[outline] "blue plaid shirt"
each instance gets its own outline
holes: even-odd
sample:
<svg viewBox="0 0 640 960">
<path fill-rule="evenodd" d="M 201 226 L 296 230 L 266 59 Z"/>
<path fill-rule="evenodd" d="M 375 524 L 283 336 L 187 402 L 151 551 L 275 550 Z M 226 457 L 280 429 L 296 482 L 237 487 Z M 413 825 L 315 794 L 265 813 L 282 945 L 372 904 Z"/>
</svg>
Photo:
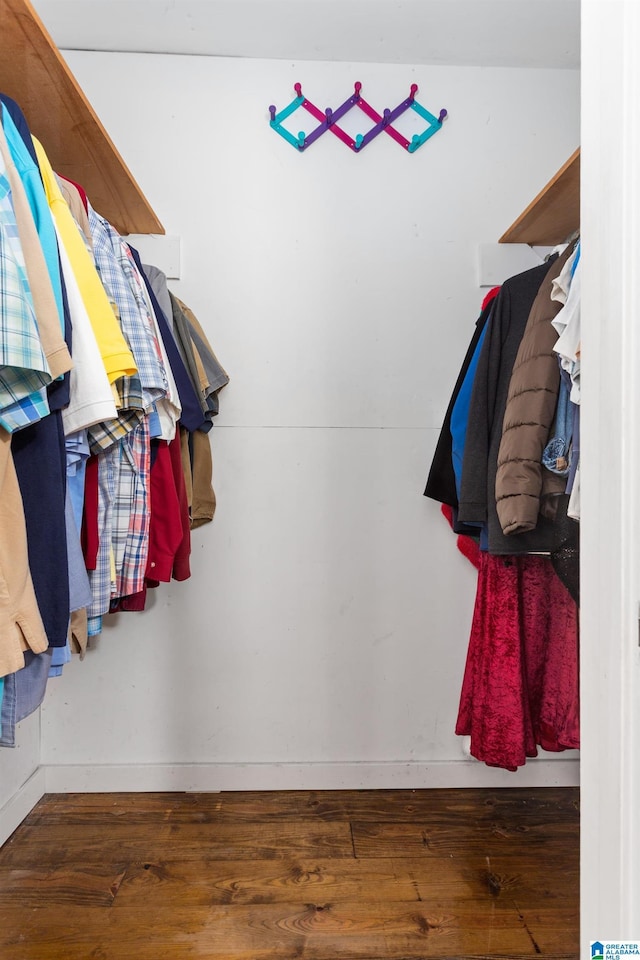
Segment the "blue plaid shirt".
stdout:
<svg viewBox="0 0 640 960">
<path fill-rule="evenodd" d="M 101 217 L 89 205 L 89 221 L 93 241 L 96 266 L 107 295 L 116 303 L 122 331 L 133 354 L 138 371 L 138 377 L 145 411 L 151 411 L 156 400 L 166 396 L 168 391 L 168 381 L 156 337 L 153 323 L 139 295 L 137 282 L 121 238 L 109 223 Z M 121 379 L 119 386 L 126 406 L 127 390 Z"/>
<path fill-rule="evenodd" d="M 32 298 L 11 200 L 10 186 L 4 170 L 0 170 L 0 423 L 9 433 L 48 416 L 49 410 L 45 388 L 52 378 L 39 336 Z"/>
</svg>

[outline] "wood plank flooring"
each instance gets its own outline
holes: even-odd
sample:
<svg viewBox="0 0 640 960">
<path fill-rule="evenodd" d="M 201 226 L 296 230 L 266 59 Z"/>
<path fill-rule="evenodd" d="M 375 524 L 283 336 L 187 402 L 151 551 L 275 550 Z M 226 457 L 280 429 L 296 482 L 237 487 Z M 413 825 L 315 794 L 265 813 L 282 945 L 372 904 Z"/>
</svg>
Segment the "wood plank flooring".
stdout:
<svg viewBox="0 0 640 960">
<path fill-rule="evenodd" d="M 577 960 L 579 953 L 579 815 L 577 790 L 570 788 L 486 790 L 304 791 L 258 793 L 49 795 L 44 797 L 0 851 L 0 959 L 9 960 L 380 960 L 523 958 L 536 956 L 559 960 Z"/>
</svg>

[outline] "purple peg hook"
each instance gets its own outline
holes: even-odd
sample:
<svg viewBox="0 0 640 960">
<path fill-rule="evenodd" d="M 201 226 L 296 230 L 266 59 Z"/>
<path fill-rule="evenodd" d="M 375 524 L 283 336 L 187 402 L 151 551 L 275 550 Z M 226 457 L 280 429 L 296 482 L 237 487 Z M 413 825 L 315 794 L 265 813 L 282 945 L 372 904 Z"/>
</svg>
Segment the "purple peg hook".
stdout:
<svg viewBox="0 0 640 960">
<path fill-rule="evenodd" d="M 268 109 L 269 109 L 270 114 L 271 118 L 271 122 L 275 122 L 276 111 L 276 107 L 274 105 L 270 105 Z"/>
<path fill-rule="evenodd" d="M 332 116 L 333 112 L 332 108 L 327 107 L 325 110 L 326 122 L 327 129 L 329 127 L 330 127 L 333 121 Z"/>
<path fill-rule="evenodd" d="M 442 123 L 443 121 L 447 116 L 447 110 L 443 108 L 440 112 L 439 117 L 439 122 Z"/>
<path fill-rule="evenodd" d="M 389 124 L 391 112 L 389 108 L 385 108 L 383 111 L 383 115 L 382 126 L 385 127 Z"/>
</svg>

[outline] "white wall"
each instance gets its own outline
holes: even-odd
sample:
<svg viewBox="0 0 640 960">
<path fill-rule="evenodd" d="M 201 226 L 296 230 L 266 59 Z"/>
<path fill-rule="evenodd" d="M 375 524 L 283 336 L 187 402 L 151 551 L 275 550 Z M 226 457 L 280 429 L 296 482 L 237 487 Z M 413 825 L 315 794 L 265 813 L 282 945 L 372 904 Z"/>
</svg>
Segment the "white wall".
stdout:
<svg viewBox="0 0 640 960">
<path fill-rule="evenodd" d="M 39 764 L 40 716 L 36 713 L 20 724 L 16 734 L 16 747 L 9 749 L 3 749 L 0 755 L 2 762 L 2 767 L 0 779 L 0 812 L 3 807 L 36 770 Z"/>
<path fill-rule="evenodd" d="M 120 0 L 51 0 L 34 0 L 34 5 L 58 47 L 80 50 L 126 51 L 278 59 L 361 61 L 376 63 L 432 63 L 487 66 L 577 68 L 580 61 L 580 0 L 554 0 L 541 17 L 540 5 L 529 0 L 370 0 L 213 0 Z"/>
<path fill-rule="evenodd" d="M 581 691 L 582 703 L 599 707 L 583 710 L 583 758 L 581 778 L 581 883 L 582 955 L 590 956 L 589 943 L 595 939 L 615 941 L 638 938 L 640 887 L 640 827 L 637 816 L 640 799 L 640 654 L 638 632 L 640 563 L 638 482 L 640 475 L 640 442 L 637 419 L 640 402 L 640 361 L 638 261 L 640 254 L 640 221 L 637 172 L 640 161 L 640 65 L 636 54 L 640 40 L 640 8 L 632 0 L 614 4 L 591 0 L 583 4 L 583 55 L 582 102 L 583 136 L 581 233 L 583 242 L 582 337 L 583 350 L 582 437 Z M 612 134 L 603 142 L 598 117 L 606 111 Z M 617 465 L 614 471 L 607 470 L 601 452 L 606 444 L 608 463 Z"/>
<path fill-rule="evenodd" d="M 44 778 L 39 776 L 40 760 L 40 710 L 18 725 L 15 748 L 0 750 L 0 844 L 11 834 L 41 795 L 44 789 Z"/>
<path fill-rule="evenodd" d="M 172 286 L 197 312 L 231 377 L 213 437 L 218 512 L 214 524 L 193 534 L 193 580 L 159 589 L 147 614 L 119 616 L 84 663 L 74 662 L 50 688 L 42 715 L 42 762 L 63 766 L 51 787 L 185 784 L 172 765 L 184 763 L 189 786 L 308 786 L 551 782 L 576 776 L 560 761 L 532 764 L 514 776 L 467 761 L 453 732 L 472 610 L 475 578 L 434 504 L 421 495 L 443 413 L 480 305 L 475 268 L 476 245 L 497 238 L 579 143 L 579 77 L 571 71 L 357 65 L 72 52 L 67 60 L 170 234 L 183 237 L 183 279 Z M 412 157 L 384 136 L 356 156 L 328 134 L 301 156 L 268 127 L 268 104 L 286 105 L 297 80 L 320 107 L 339 105 L 362 80 L 364 96 L 376 107 L 395 106 L 417 81 L 420 101 L 433 112 L 448 108 L 446 127 Z"/>
</svg>

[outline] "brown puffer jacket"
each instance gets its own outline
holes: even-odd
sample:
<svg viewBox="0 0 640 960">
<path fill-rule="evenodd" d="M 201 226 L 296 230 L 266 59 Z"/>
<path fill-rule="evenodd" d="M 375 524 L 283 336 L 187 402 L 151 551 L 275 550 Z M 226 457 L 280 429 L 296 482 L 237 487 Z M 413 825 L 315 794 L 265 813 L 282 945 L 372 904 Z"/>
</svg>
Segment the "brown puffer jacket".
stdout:
<svg viewBox="0 0 640 960">
<path fill-rule="evenodd" d="M 553 497 L 564 492 L 567 480 L 550 472 L 541 463 L 542 453 L 548 440 L 556 408 L 559 386 L 558 356 L 552 351 L 558 335 L 551 322 L 561 309 L 562 303 L 551 300 L 552 282 L 560 273 L 573 249 L 571 244 L 548 271 L 533 304 L 518 352 L 511 377 L 499 451 L 495 491 L 498 516 L 504 534 L 516 534 L 535 529 L 540 511 L 551 516 L 556 508 Z"/>
</svg>

